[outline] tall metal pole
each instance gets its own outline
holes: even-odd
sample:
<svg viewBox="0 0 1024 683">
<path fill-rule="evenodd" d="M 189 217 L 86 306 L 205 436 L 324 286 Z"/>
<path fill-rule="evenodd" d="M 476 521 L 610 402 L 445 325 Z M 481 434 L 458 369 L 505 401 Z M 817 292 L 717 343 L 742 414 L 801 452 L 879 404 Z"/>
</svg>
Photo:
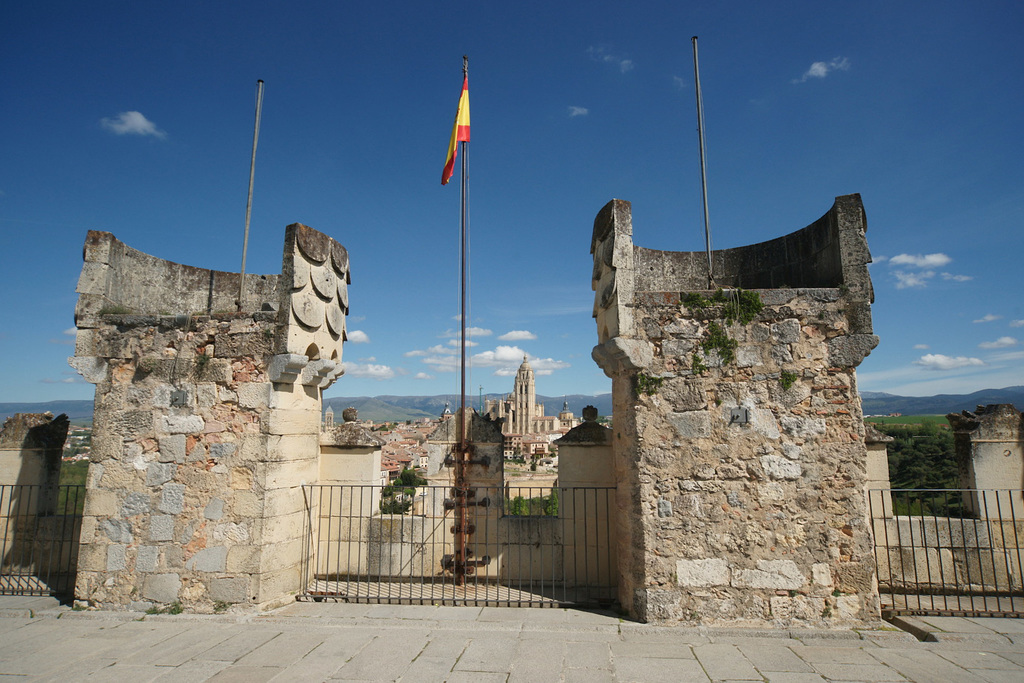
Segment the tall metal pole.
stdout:
<svg viewBox="0 0 1024 683">
<path fill-rule="evenodd" d="M 692 41 L 695 79 L 696 101 L 698 128 L 702 193 L 706 248 L 708 269 L 708 288 L 712 290 L 715 286 L 712 265 L 712 255 L 707 193 L 705 145 L 702 96 L 699 75 L 697 36 L 693 36 Z"/>
<path fill-rule="evenodd" d="M 466 488 L 467 430 L 465 406 L 466 402 L 467 292 L 468 227 L 467 222 L 468 169 L 467 156 L 467 143 L 461 140 L 461 145 L 460 220 L 460 317 L 461 322 L 460 367 L 460 399 L 457 424 L 459 431 L 458 451 L 455 464 L 456 468 L 456 524 L 455 585 L 463 585 L 467 566 L 468 492 Z M 468 56 L 463 56 L 464 79 L 468 77 Z"/>
<path fill-rule="evenodd" d="M 241 312 L 243 308 L 243 302 L 247 249 L 249 234 L 256 154 L 260 126 L 264 81 L 258 79 L 257 85 L 255 121 L 251 160 L 247 202 L 245 218 L 245 225 L 240 277 L 238 303 L 238 311 Z"/>
</svg>

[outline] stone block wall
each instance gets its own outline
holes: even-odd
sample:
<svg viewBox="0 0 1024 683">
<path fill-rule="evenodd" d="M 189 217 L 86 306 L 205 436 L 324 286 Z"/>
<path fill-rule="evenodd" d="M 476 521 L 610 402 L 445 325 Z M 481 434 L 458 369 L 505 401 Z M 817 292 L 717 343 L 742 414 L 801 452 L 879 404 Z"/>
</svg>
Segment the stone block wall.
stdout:
<svg viewBox="0 0 1024 683">
<path fill-rule="evenodd" d="M 92 453 L 87 485 L 76 594 L 78 600 L 106 607 L 141 607 L 179 602 L 189 610 L 210 611 L 238 603 L 272 605 L 299 590 L 305 515 L 301 484 L 318 480 L 321 394 L 341 373 L 340 361 L 347 307 L 348 256 L 341 244 L 303 225 L 294 224 L 286 228 L 282 275 L 247 275 L 242 307 L 237 305 L 239 276 L 173 264 L 128 248 L 108 233 L 89 232 L 78 291 L 76 356 L 68 361 L 96 386 Z"/>
<path fill-rule="evenodd" d="M 716 253 L 715 282 L 777 287 L 774 262 L 783 266 L 790 287 L 752 291 L 763 306 L 748 322 L 727 319 L 744 296 L 729 289 L 715 298 L 698 255 L 657 252 L 633 246 L 630 204 L 614 199 L 597 215 L 593 237 L 595 308 L 599 340 L 592 357 L 613 380 L 613 452 L 618 489 L 619 599 L 631 615 L 644 621 L 678 621 L 831 625 L 868 621 L 879 616 L 870 525 L 865 496 L 867 453 L 855 368 L 877 343 L 870 324 L 871 291 L 863 209 L 858 195 L 841 197 L 822 219 L 783 240 Z M 682 305 L 693 293 L 707 303 Z"/>
<path fill-rule="evenodd" d="M 965 493 L 965 506 L 977 517 L 988 519 L 1024 519 L 1024 415 L 1010 404 L 979 406 L 975 411 L 949 414 L 947 418 L 954 431 L 954 443 L 962 488 L 985 491 L 970 491 Z"/>
</svg>

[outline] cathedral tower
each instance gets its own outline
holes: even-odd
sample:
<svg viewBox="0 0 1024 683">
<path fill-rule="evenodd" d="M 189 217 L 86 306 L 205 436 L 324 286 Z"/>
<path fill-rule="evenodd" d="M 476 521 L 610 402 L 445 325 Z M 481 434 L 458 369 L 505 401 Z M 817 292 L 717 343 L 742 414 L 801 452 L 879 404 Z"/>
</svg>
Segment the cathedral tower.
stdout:
<svg viewBox="0 0 1024 683">
<path fill-rule="evenodd" d="M 535 414 L 535 375 L 525 355 L 524 360 L 517 373 L 514 385 L 513 398 L 514 412 L 512 418 L 512 426 L 511 433 L 525 434 L 530 432 Z"/>
</svg>

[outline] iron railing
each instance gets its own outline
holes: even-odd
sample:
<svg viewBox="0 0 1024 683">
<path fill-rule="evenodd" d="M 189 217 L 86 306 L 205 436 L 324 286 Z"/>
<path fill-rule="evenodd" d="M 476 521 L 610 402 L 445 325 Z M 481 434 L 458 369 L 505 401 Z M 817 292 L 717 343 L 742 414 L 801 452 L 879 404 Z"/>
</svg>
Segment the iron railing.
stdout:
<svg viewBox="0 0 1024 683">
<path fill-rule="evenodd" d="M 984 616 L 1024 616 L 1024 547 L 1024 490 L 934 489 L 876 489 L 868 492 L 874 537 L 879 589 L 883 612 L 893 614 Z"/>
<path fill-rule="evenodd" d="M 472 487 L 462 491 L 450 486 L 389 487 L 352 485 L 305 485 L 307 534 L 303 560 L 306 590 L 304 598 L 411 604 L 528 606 L 610 605 L 616 598 L 614 488 L 588 487 Z M 466 500 L 468 543 L 463 572 L 454 571 L 458 555 L 454 541 L 456 520 L 454 509 L 459 496 Z"/>
<path fill-rule="evenodd" d="M 48 486 L 7 484 L 0 486 L 0 595 L 69 595 L 74 589 L 85 486 L 78 485 Z"/>
</svg>

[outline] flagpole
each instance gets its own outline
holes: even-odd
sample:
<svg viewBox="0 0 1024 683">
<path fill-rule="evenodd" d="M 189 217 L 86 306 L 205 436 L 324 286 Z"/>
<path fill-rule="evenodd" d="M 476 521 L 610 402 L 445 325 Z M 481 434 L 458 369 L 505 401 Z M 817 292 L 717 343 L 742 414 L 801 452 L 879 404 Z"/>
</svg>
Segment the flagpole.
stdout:
<svg viewBox="0 0 1024 683">
<path fill-rule="evenodd" d="M 243 308 L 244 287 L 247 249 L 249 234 L 256 154 L 261 116 L 264 80 L 257 80 L 256 108 L 249 181 L 247 204 L 246 209 L 242 259 L 241 263 L 238 306 L 238 311 L 241 312 Z"/>
<path fill-rule="evenodd" d="M 711 236 L 709 222 L 706 174 L 705 143 L 702 96 L 699 75 L 697 37 L 693 35 L 692 39 L 695 79 L 696 102 L 698 125 L 699 147 L 705 235 L 708 270 L 708 289 L 715 289 L 712 265 L 712 259 Z"/>
<path fill-rule="evenodd" d="M 455 502 L 457 507 L 456 551 L 455 581 L 457 586 L 463 584 L 468 561 L 467 552 L 467 535 L 468 523 L 467 496 L 465 473 L 468 450 L 467 445 L 467 431 L 465 407 L 466 397 L 466 349 L 467 345 L 466 332 L 467 304 L 467 227 L 467 202 L 468 184 L 467 141 L 459 141 L 462 159 L 461 164 L 460 189 L 460 318 L 461 324 L 460 363 L 460 399 L 457 425 L 459 430 L 458 453 L 456 459 L 456 483 L 457 493 Z M 468 75 L 468 57 L 464 55 L 463 60 L 464 82 Z"/>
</svg>

